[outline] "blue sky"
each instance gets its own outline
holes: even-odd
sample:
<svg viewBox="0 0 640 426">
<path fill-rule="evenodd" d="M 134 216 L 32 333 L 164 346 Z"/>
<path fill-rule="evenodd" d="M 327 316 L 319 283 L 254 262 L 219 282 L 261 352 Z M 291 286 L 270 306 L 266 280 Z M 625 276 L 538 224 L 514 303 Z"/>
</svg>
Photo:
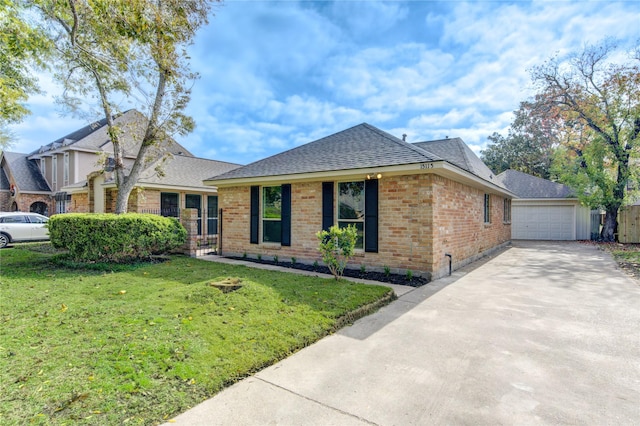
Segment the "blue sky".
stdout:
<svg viewBox="0 0 640 426">
<path fill-rule="evenodd" d="M 196 156 L 245 164 L 365 122 L 400 137 L 405 133 L 409 142 L 460 136 L 474 151 L 480 152 L 493 132 L 505 133 L 519 104 L 532 93 L 529 70 L 557 53 L 561 57 L 610 35 L 629 45 L 640 38 L 640 1 L 545 1 L 523 2 L 489 1 L 262 1 L 230 0 L 216 8 L 208 26 L 201 29 L 190 51 L 193 69 L 202 75 L 195 83 L 188 112 L 196 121 L 196 131 L 178 140 Z M 44 75 L 40 82 L 46 93 L 29 99 L 33 114 L 13 129 L 18 139 L 10 150 L 28 153 L 88 123 L 64 114 L 54 100 L 59 89 Z"/>
</svg>

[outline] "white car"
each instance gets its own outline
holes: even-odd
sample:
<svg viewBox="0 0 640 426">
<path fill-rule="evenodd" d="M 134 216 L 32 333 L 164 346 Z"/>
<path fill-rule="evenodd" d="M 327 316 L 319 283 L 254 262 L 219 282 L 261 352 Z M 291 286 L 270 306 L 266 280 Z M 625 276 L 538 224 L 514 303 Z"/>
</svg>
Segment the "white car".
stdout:
<svg viewBox="0 0 640 426">
<path fill-rule="evenodd" d="M 0 212 L 0 248 L 5 248 L 10 242 L 32 241 L 45 240 L 49 239 L 48 231 L 46 224 L 50 218 L 36 213 L 16 212 Z"/>
</svg>

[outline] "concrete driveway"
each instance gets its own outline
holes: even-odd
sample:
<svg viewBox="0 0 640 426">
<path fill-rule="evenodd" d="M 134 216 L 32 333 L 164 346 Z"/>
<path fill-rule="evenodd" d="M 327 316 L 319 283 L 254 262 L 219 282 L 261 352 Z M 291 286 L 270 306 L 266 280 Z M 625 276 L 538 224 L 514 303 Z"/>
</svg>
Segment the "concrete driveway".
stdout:
<svg viewBox="0 0 640 426">
<path fill-rule="evenodd" d="M 640 283 L 619 272 L 608 254 L 582 243 L 518 242 L 497 256 L 457 272 L 453 276 L 407 292 L 394 303 L 241 382 L 172 420 L 173 425 L 304 425 L 559 424 L 604 425 L 640 424 Z"/>
</svg>

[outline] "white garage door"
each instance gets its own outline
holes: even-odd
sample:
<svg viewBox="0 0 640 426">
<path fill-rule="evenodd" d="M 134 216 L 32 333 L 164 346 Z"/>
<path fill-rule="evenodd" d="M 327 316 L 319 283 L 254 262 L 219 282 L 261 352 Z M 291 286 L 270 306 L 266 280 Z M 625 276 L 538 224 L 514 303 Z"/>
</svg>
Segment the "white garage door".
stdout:
<svg viewBox="0 0 640 426">
<path fill-rule="evenodd" d="M 558 240 L 571 240 L 575 239 L 575 218 L 573 206 L 514 206 L 512 208 L 512 239 Z"/>
</svg>

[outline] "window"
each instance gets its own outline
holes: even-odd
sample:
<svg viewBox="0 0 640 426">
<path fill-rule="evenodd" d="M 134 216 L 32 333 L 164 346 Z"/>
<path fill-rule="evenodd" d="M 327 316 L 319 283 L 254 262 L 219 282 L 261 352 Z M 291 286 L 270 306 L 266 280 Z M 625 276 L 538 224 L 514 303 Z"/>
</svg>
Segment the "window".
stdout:
<svg viewBox="0 0 640 426">
<path fill-rule="evenodd" d="M 351 225 L 355 225 L 358 235 L 356 242 L 356 249 L 364 249 L 365 202 L 365 185 L 363 180 L 357 182 L 344 182 L 338 183 L 338 226 L 341 228 Z"/>
<path fill-rule="evenodd" d="M 179 193 L 171 193 L 161 192 L 161 215 L 167 217 L 179 217 Z"/>
<path fill-rule="evenodd" d="M 40 168 L 42 176 L 46 179 L 46 161 L 45 157 L 42 157 L 40 160 Z"/>
<path fill-rule="evenodd" d="M 186 194 L 185 199 L 185 208 L 190 208 L 197 209 L 198 215 L 197 228 L 198 226 L 198 235 L 202 235 L 202 230 L 201 207 L 201 196 L 194 194 Z"/>
<path fill-rule="evenodd" d="M 487 224 L 491 223 L 490 198 L 490 194 L 484 194 L 484 223 Z"/>
<path fill-rule="evenodd" d="M 67 186 L 69 183 L 69 153 L 65 151 L 63 158 L 63 186 Z"/>
<path fill-rule="evenodd" d="M 279 243 L 283 246 L 290 246 L 292 233 L 291 226 L 291 184 L 282 184 L 284 185 L 267 187 L 253 186 L 250 189 L 250 244 L 259 244 L 260 242 L 271 243 Z M 260 231 L 262 234 L 262 239 L 260 239 Z"/>
<path fill-rule="evenodd" d="M 207 235 L 216 235 L 218 232 L 218 196 L 208 196 L 207 201 Z"/>
<path fill-rule="evenodd" d="M 511 222 L 511 199 L 506 199 L 505 197 L 504 202 L 504 207 L 503 220 L 506 224 Z"/>
<path fill-rule="evenodd" d="M 272 187 L 263 187 L 262 198 L 262 242 L 281 242 L 282 230 L 281 226 L 282 212 L 282 189 L 279 185 Z"/>
<path fill-rule="evenodd" d="M 53 155 L 52 158 L 52 190 L 55 191 L 57 190 L 57 155 Z"/>
<path fill-rule="evenodd" d="M 55 198 L 56 202 L 56 207 L 55 209 L 58 214 L 62 213 L 66 213 L 71 202 L 71 194 L 65 193 L 58 193 Z"/>
</svg>

